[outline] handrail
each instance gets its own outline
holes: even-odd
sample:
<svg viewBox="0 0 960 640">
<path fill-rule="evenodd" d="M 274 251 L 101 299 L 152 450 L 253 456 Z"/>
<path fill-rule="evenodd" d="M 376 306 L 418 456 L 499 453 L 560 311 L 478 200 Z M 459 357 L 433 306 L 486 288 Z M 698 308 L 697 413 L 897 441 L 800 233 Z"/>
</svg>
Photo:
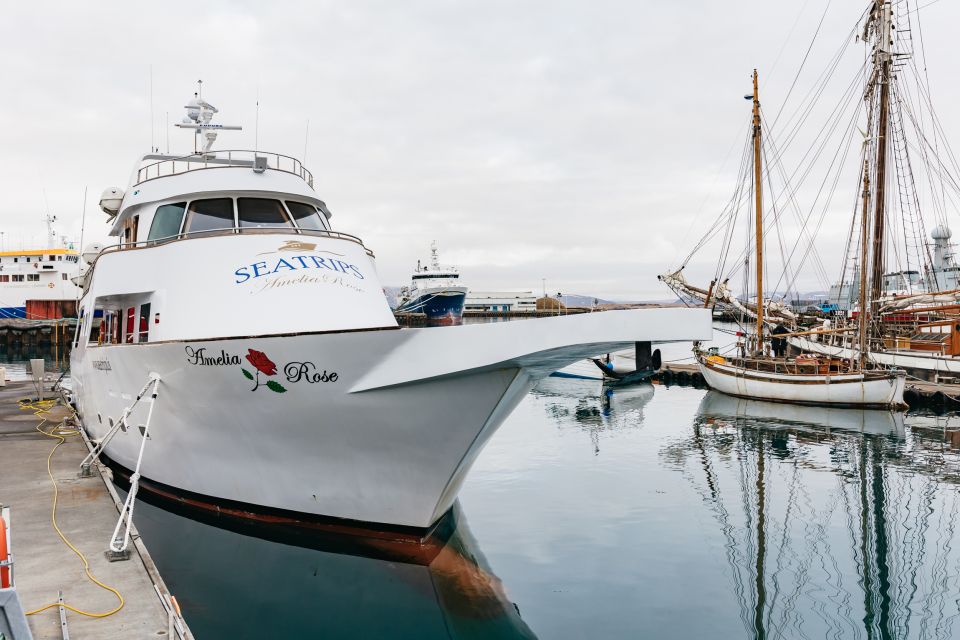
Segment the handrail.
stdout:
<svg viewBox="0 0 960 640">
<path fill-rule="evenodd" d="M 265 169 L 281 171 L 298 176 L 312 188 L 314 184 L 313 174 L 305 168 L 301 161 L 293 157 L 277 153 L 247 150 L 225 150 L 206 153 L 198 152 L 179 157 L 165 159 L 143 166 L 137 170 L 137 179 L 133 186 L 139 185 L 150 180 L 182 174 L 187 172 L 205 169 L 231 167 L 242 167 L 255 168 L 255 161 L 260 158 L 265 159 Z"/>
</svg>

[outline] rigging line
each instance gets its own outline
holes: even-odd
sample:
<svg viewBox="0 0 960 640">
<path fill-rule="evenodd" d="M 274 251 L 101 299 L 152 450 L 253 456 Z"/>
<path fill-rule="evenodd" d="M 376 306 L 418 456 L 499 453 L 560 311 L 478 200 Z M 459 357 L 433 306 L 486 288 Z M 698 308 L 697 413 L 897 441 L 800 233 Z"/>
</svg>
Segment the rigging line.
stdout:
<svg viewBox="0 0 960 640">
<path fill-rule="evenodd" d="M 817 150 L 800 179 L 796 184 L 794 191 L 800 186 L 812 170 L 815 162 L 823 151 L 830 138 L 829 134 L 824 136 L 818 150 Z M 839 121 L 829 121 L 821 129 L 819 136 L 828 125 L 830 125 L 830 132 L 836 129 Z M 775 157 L 775 162 L 779 167 L 779 160 L 782 155 L 782 152 L 778 152 Z M 748 256 L 750 251 L 749 243 L 741 256 Z M 768 133 L 768 143 L 772 143 L 773 136 Z M 785 181 L 789 183 L 793 183 L 793 175 Z M 810 153 L 809 149 L 804 157 L 804 161 Z M 778 218 L 774 218 L 774 223 L 778 223 Z M 799 168 L 794 171 L 794 177 L 799 169 Z M 767 166 L 767 171 L 769 171 L 771 167 Z M 735 272 L 731 272 L 732 276 Z M 825 277 L 825 270 L 824 273 L 824 278 Z"/>
<path fill-rule="evenodd" d="M 787 45 L 792 37 L 801 17 L 809 4 L 810 0 L 806 0 L 798 12 L 788 33 L 781 46 L 779 51 L 769 72 L 765 73 L 765 80 L 769 81 L 770 78 L 774 76 L 774 73 L 783 54 Z"/>
<path fill-rule="evenodd" d="M 941 121 L 933 105 L 932 99 L 929 92 L 929 87 L 921 87 L 921 91 L 930 114 L 932 122 L 934 123 L 934 137 L 940 136 L 940 138 L 943 142 L 948 156 L 953 164 L 953 168 L 960 174 L 960 166 L 954 153 L 952 147 L 949 143 L 949 139 L 946 134 Z M 915 60 L 911 59 L 909 64 L 916 70 Z M 922 138 L 927 142 L 925 134 Z"/>
<path fill-rule="evenodd" d="M 713 238 L 722 225 L 729 209 L 736 206 L 736 190 L 734 195 L 709 228 L 681 263 L 681 266 L 685 266 L 693 256 L 697 252 L 708 242 Z M 744 155 L 741 159 L 741 165 L 738 171 L 738 183 L 742 179 L 742 175 L 745 170 L 746 154 L 746 149 L 750 146 L 745 144 L 745 148 Z"/>
<path fill-rule="evenodd" d="M 898 185 L 901 197 L 901 209 L 904 209 L 903 196 L 904 189 L 913 194 L 912 205 L 911 223 L 913 227 L 914 239 L 918 254 L 919 262 L 923 262 L 929 273 L 933 269 L 933 260 L 926 242 L 926 232 L 921 211 L 919 207 L 918 193 L 916 185 L 903 124 L 902 111 L 904 104 L 899 90 L 900 80 L 894 76 L 891 88 L 894 100 L 894 110 L 895 124 L 899 124 L 899 141 L 903 147 L 896 146 L 898 130 L 894 129 L 894 149 L 897 153 L 895 159 L 898 165 Z M 934 288 L 939 287 L 935 279 Z M 901 176 L 905 183 L 900 185 Z M 906 206 L 910 206 L 909 201 Z"/>
<path fill-rule="evenodd" d="M 817 153 L 822 152 L 822 146 L 828 143 L 831 135 L 836 129 L 837 124 L 842 118 L 842 114 L 845 108 L 849 108 L 853 104 L 859 103 L 859 99 L 854 99 L 859 93 L 858 88 L 864 76 L 865 69 L 861 67 L 861 72 L 856 75 L 849 84 L 819 130 L 813 138 L 813 143 L 803 155 L 789 178 L 791 184 L 800 170 L 805 166 L 812 151 L 818 148 L 816 142 L 820 140 L 821 150 Z M 786 153 L 787 148 L 798 133 L 794 131 L 785 145 L 779 147 L 775 160 L 779 163 Z M 816 162 L 816 155 L 806 166 L 810 167 Z"/>
<path fill-rule="evenodd" d="M 929 79 L 927 59 L 925 51 L 925 42 L 922 29 L 920 14 L 917 12 L 916 21 L 919 47 L 923 66 L 923 73 L 925 81 L 925 86 L 928 93 L 931 84 Z M 907 12 L 908 27 L 912 26 L 910 20 L 910 15 L 912 11 Z M 942 200 L 945 200 L 945 193 L 941 193 Z M 941 180 L 941 189 L 945 188 Z M 912 59 L 911 61 L 915 68 L 915 63 Z M 918 12 L 920 7 L 913 10 Z M 929 6 L 932 2 L 923 6 Z M 939 147 L 935 150 L 939 153 Z M 919 73 L 917 77 L 919 81 Z M 912 28 L 910 32 L 912 33 Z"/>
<path fill-rule="evenodd" d="M 937 162 L 929 164 L 929 168 L 934 168 L 938 169 L 937 176 L 948 178 L 947 183 L 960 195 L 960 185 L 940 159 L 941 158 L 935 156 Z M 917 131 L 918 140 L 923 143 L 917 151 L 923 155 L 923 148 L 931 149 L 932 146 L 929 140 L 922 132 Z M 915 116 L 910 109 L 907 104 L 907 113 L 911 123 L 916 124 L 916 120 Z"/>
<path fill-rule="evenodd" d="M 939 2 L 941 0 L 931 0 L 931 1 L 921 6 L 915 8 L 907 13 L 918 13 L 919 11 Z"/>
<path fill-rule="evenodd" d="M 808 113 L 810 109 L 817 101 L 830 81 L 844 56 L 844 52 L 856 36 L 858 30 L 855 26 L 847 35 L 840 46 L 829 60 L 825 68 L 811 86 L 807 93 L 798 103 L 797 107 L 782 127 L 789 132 L 784 137 L 784 141 L 790 141 L 789 130 L 798 130 L 800 123 L 791 124 L 800 113 Z M 778 123 L 781 114 L 777 113 L 774 124 Z M 784 101 L 781 110 L 785 107 L 787 101 Z M 773 125 L 769 129 L 774 130 Z"/>
<path fill-rule="evenodd" d="M 788 102 L 792 93 L 795 88 L 809 57 L 811 51 L 817 39 L 828 11 L 833 0 L 828 0 L 813 35 L 801 61 L 801 63 L 797 71 L 786 95 L 781 103 L 781 107 L 774 119 L 770 127 L 771 131 L 775 127 L 783 110 L 784 105 Z"/>
<path fill-rule="evenodd" d="M 794 183 L 797 175 L 803 169 L 800 182 L 801 184 L 807 174 L 811 171 L 824 147 L 830 140 L 837 128 L 839 122 L 843 121 L 842 115 L 843 107 L 855 106 L 854 113 L 859 109 L 859 100 L 853 100 L 856 85 L 859 77 L 848 86 L 848 90 L 835 107 L 825 123 L 815 137 L 815 141 L 820 140 L 820 148 L 815 144 L 805 153 L 797 167 L 789 177 L 787 182 Z M 779 164 L 786 152 L 780 146 L 774 159 Z M 815 151 L 814 156 L 808 160 L 810 154 Z"/>
<path fill-rule="evenodd" d="M 780 170 L 782 176 L 787 187 L 786 196 L 788 201 L 787 206 L 794 215 L 797 221 L 801 226 L 801 234 L 807 238 L 809 244 L 813 245 L 815 237 L 810 236 L 807 225 L 813 213 L 813 207 L 804 219 L 801 214 L 799 205 L 796 200 L 796 193 L 800 185 L 798 184 L 792 189 L 790 189 L 790 182 L 787 178 L 783 170 L 782 163 L 776 162 L 775 167 Z M 814 253 L 815 258 L 814 265 L 820 272 L 821 279 L 826 283 L 828 279 L 825 270 L 817 253 Z M 812 171 L 813 165 L 811 162 L 807 170 L 801 178 L 800 183 L 804 182 Z M 776 144 L 775 140 L 771 139 L 769 144 L 776 149 Z M 818 160 L 824 147 L 817 151 L 816 158 Z M 821 192 L 823 182 L 828 178 L 825 177 L 821 184 Z M 834 163 L 836 159 L 836 152 L 834 155 Z M 830 167 L 828 167 L 828 176 L 829 172 Z"/>
<path fill-rule="evenodd" d="M 859 109 L 857 109 L 850 120 L 845 137 L 846 144 L 839 147 L 830 164 L 811 207 L 811 213 L 819 200 L 824 188 L 833 172 L 833 181 L 827 193 L 815 228 L 812 234 L 813 239 L 818 237 L 820 230 L 832 203 L 833 197 L 842 174 L 842 170 L 851 149 L 856 129 L 856 123 L 859 117 Z M 817 253 L 815 244 L 811 241 L 795 269 L 795 279 L 811 253 L 816 257 Z M 789 282 L 788 288 L 796 287 L 796 282 Z M 828 290 L 830 283 L 828 279 L 825 283 Z M 790 254 L 791 263 L 793 258 L 793 253 Z M 838 167 L 834 173 L 833 166 Z M 841 156 L 840 152 L 841 147 L 843 151 Z"/>
<path fill-rule="evenodd" d="M 901 93 L 902 104 L 901 109 L 906 109 L 908 120 L 918 137 L 925 137 L 923 112 L 913 102 L 913 94 L 908 90 L 904 89 Z M 946 201 L 945 186 L 942 176 L 940 179 L 940 199 L 937 198 L 937 192 L 931 179 L 928 183 L 935 218 L 942 224 L 946 224 L 945 199 Z M 916 65 L 912 63 L 913 75 L 918 94 L 919 103 L 923 103 L 923 88 Z M 939 158 L 939 137 L 934 131 L 933 142 L 933 156 Z M 926 149 L 922 148 L 920 152 L 928 172 L 930 164 Z M 901 83 L 899 78 L 895 78 L 899 87 Z"/>
<path fill-rule="evenodd" d="M 680 246 L 684 246 L 689 235 L 693 229 L 697 227 L 700 217 L 703 213 L 707 202 L 730 158 L 738 140 L 741 138 L 738 134 L 732 141 L 728 148 L 723 160 L 720 166 L 714 175 L 711 184 L 703 198 L 691 224 L 685 230 L 680 242 Z"/>
</svg>

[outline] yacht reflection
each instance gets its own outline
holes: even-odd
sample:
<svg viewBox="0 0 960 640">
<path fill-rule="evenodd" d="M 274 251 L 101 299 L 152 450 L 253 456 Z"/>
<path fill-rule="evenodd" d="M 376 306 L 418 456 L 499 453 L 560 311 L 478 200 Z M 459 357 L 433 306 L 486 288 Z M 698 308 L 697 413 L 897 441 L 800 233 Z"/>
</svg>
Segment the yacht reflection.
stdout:
<svg viewBox="0 0 960 640">
<path fill-rule="evenodd" d="M 754 638 L 779 637 L 954 638 L 959 615 L 955 590 L 955 568 L 959 562 L 953 526 L 960 504 L 955 486 L 957 452 L 947 453 L 942 437 L 931 438 L 897 414 L 886 411 L 824 409 L 739 400 L 711 392 L 704 397 L 689 434 L 662 450 L 662 460 L 678 469 L 699 494 L 723 541 L 733 592 L 747 636 Z M 829 589 L 810 589 L 808 584 L 829 584 Z"/>
<path fill-rule="evenodd" d="M 599 451 L 599 433 L 606 431 L 617 431 L 640 427 L 643 421 L 643 408 L 653 397 L 655 388 L 651 383 L 644 383 L 620 387 L 608 387 L 595 380 L 583 380 L 571 378 L 547 377 L 538 382 L 532 389 L 531 394 L 544 400 L 546 411 L 557 424 L 566 425 L 573 424 L 589 433 L 594 446 L 595 453 Z"/>
<path fill-rule="evenodd" d="M 457 503 L 424 540 L 389 532 L 364 538 L 257 524 L 195 511 L 184 511 L 147 493 L 139 495 L 138 528 L 197 638 L 469 638 L 535 638 L 482 554 Z"/>
</svg>

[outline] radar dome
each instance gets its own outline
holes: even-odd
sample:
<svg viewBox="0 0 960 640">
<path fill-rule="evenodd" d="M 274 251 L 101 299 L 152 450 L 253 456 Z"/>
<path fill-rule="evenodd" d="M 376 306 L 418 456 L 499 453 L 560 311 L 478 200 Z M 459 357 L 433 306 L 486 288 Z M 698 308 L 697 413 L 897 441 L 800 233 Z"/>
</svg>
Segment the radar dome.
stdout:
<svg viewBox="0 0 960 640">
<path fill-rule="evenodd" d="M 932 239 L 937 240 L 946 240 L 951 238 L 952 234 L 949 228 L 945 225 L 939 225 L 932 230 L 931 235 Z"/>
</svg>

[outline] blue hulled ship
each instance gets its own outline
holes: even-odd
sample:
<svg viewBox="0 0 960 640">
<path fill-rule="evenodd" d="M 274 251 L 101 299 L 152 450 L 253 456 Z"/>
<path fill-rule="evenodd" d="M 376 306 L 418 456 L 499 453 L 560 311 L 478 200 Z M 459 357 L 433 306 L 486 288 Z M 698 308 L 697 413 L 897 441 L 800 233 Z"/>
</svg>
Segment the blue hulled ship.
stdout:
<svg viewBox="0 0 960 640">
<path fill-rule="evenodd" d="M 396 313 L 416 313 L 425 315 L 427 323 L 433 325 L 453 325 L 461 323 L 466 295 L 468 288 L 460 283 L 457 268 L 439 265 L 437 245 L 435 241 L 431 244 L 431 260 L 429 265 L 422 265 L 419 260 L 410 287 L 401 288 Z"/>
</svg>

